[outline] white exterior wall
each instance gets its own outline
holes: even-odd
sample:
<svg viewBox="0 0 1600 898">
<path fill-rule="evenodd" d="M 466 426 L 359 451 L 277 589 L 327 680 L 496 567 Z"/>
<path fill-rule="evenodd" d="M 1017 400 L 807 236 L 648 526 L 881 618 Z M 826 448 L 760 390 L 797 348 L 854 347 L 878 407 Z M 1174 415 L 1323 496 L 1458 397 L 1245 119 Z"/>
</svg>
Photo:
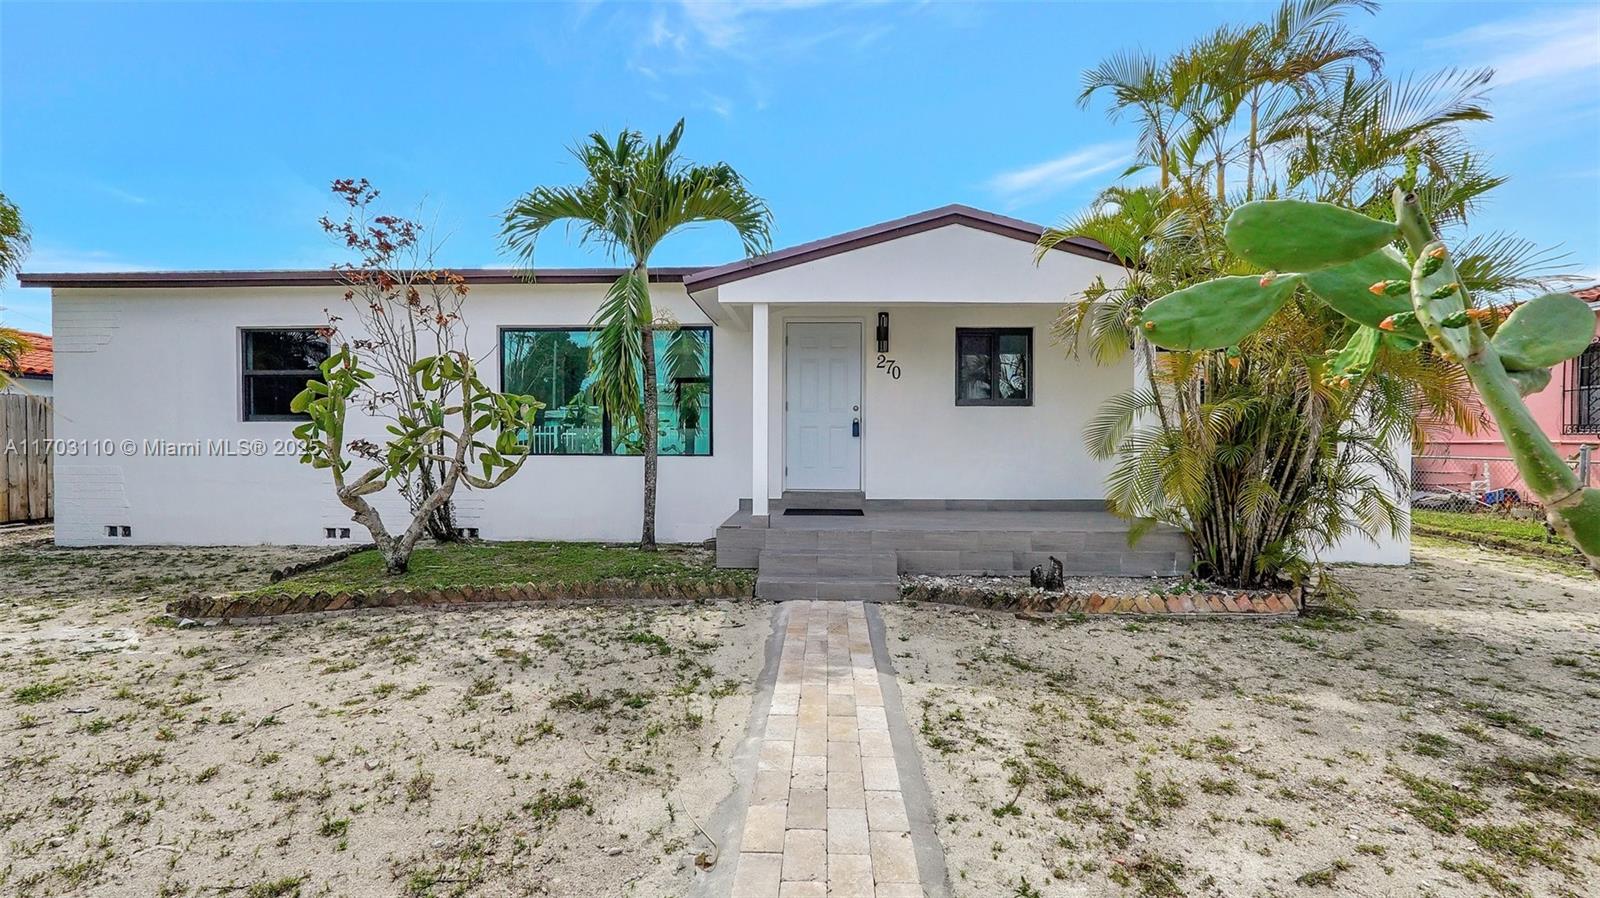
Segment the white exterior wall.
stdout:
<svg viewBox="0 0 1600 898">
<path fill-rule="evenodd" d="M 262 457 L 162 457 L 121 451 L 121 441 L 291 440 L 292 422 L 244 422 L 240 406 L 240 327 L 316 326 L 343 304 L 342 291 L 329 288 L 55 290 L 54 298 L 57 365 L 56 435 L 59 440 L 98 447 L 108 439 L 117 449 L 57 457 L 57 541 L 63 544 L 322 544 L 324 526 L 351 527 L 354 540 L 366 538 L 333 496 L 330 477 L 285 454 Z M 640 529 L 642 460 L 636 457 L 534 456 L 512 480 L 492 491 L 457 490 L 456 499 L 461 525 L 478 527 L 483 538 L 636 540 Z M 713 336 L 713 456 L 661 458 L 657 534 L 666 542 L 708 539 L 749 488 L 749 335 L 717 328 Z M 498 327 L 504 326 L 584 326 L 604 294 L 604 285 L 536 286 L 475 286 L 466 302 L 470 348 L 491 384 L 499 381 Z M 657 303 L 687 325 L 707 321 L 678 285 L 656 285 Z M 106 538 L 105 525 L 130 525 L 132 540 Z M 379 506 L 403 509 L 403 500 L 384 492 Z"/>
<path fill-rule="evenodd" d="M 863 333 L 862 486 L 868 498 L 1101 499 L 1108 463 L 1092 459 L 1082 447 L 1082 428 L 1106 398 L 1132 385 L 1132 361 L 1104 368 L 1087 358 L 1071 359 L 1053 343 L 1051 329 L 1061 307 L 1099 276 L 1113 282 L 1122 272 L 1114 265 L 1063 251 L 1048 252 L 1036 265 L 1033 243 L 955 223 L 732 281 L 715 288 L 715 299 L 726 307 L 765 302 L 772 309 L 769 444 L 769 491 L 774 498 L 783 491 L 786 428 L 780 415 L 785 396 L 784 334 L 787 323 L 801 321 L 860 321 Z M 1017 327 L 1033 328 L 1034 404 L 1028 407 L 955 406 L 955 330 L 959 327 Z M 875 323 L 880 310 L 890 314 L 890 352 L 904 373 L 898 382 L 876 368 Z"/>
<path fill-rule="evenodd" d="M 723 304 L 764 303 L 914 303 L 1045 304 L 1055 311 L 1079 294 L 1098 275 L 1110 281 L 1121 278 L 1121 270 L 1114 265 L 1063 251 L 1051 251 L 1035 265 L 1033 243 L 958 225 L 950 225 L 730 282 L 716 288 L 717 299 Z"/>
<path fill-rule="evenodd" d="M 54 393 L 53 379 L 47 378 L 21 376 L 13 379 L 4 387 L 0 387 L 0 394 L 22 394 L 45 398 L 51 398 Z"/>
<path fill-rule="evenodd" d="M 1100 499 L 1110 463 L 1093 459 L 1083 448 L 1082 428 L 1106 399 L 1132 385 L 1132 362 L 1103 367 L 1086 358 L 1069 359 L 1050 337 L 1057 307 L 1040 305 L 889 306 L 877 307 L 808 305 L 781 307 L 772 313 L 770 407 L 776 411 L 769 422 L 771 496 L 777 497 L 783 489 L 786 430 L 781 414 L 785 397 L 784 332 L 790 322 L 825 321 L 861 322 L 863 336 L 862 487 L 868 498 L 1047 499 Z M 1031 406 L 956 406 L 955 401 L 955 336 L 957 327 L 1029 327 L 1033 329 L 1034 398 Z M 879 310 L 890 314 L 890 357 L 901 367 L 899 381 L 878 368 L 874 331 Z"/>
<path fill-rule="evenodd" d="M 1321 560 L 1332 562 L 1387 565 L 1408 565 L 1411 561 L 1411 547 L 1409 521 L 1402 537 L 1397 538 L 1385 532 L 1375 539 L 1359 534 L 1348 536 L 1320 553 Z M 1400 470 L 1410 473 L 1412 461 L 1412 446 L 1408 437 L 1397 440 L 1391 448 Z M 1403 506 L 1409 507 L 1409 495 L 1401 495 L 1396 497 Z M 1379 471 L 1374 471 L 1373 475 L 1384 481 L 1384 475 Z"/>
<path fill-rule="evenodd" d="M 784 490 L 784 327 L 794 321 L 858 321 L 863 328 L 862 487 L 869 498 L 1099 499 L 1110 464 L 1090 458 L 1082 444 L 1083 427 L 1108 397 L 1135 384 L 1134 359 L 1110 367 L 1068 355 L 1051 340 L 1051 328 L 1062 305 L 1097 276 L 1116 278 L 1116 266 L 1064 252 L 1051 252 L 1036 266 L 1031 243 L 952 225 L 730 282 L 710 291 L 708 297 L 735 311 L 731 325 L 713 329 L 713 456 L 662 458 L 657 533 L 665 541 L 702 541 L 749 495 L 752 483 L 751 302 L 770 310 L 768 386 L 769 496 Z M 353 540 L 367 538 L 332 495 L 330 478 L 283 452 L 262 457 L 158 456 L 145 451 L 145 442 L 292 441 L 293 422 L 244 422 L 240 411 L 240 328 L 316 326 L 345 303 L 336 288 L 55 289 L 56 436 L 72 452 L 56 460 L 57 540 L 63 544 L 318 544 L 326 527 L 351 527 Z M 496 491 L 457 491 L 458 520 L 488 539 L 635 540 L 640 530 L 642 459 L 626 457 L 536 456 Z M 499 327 L 586 325 L 604 295 L 605 285 L 475 286 L 466 304 L 470 346 L 488 380 L 499 383 Z M 955 406 L 955 328 L 1032 327 L 1035 401 L 1028 407 Z M 1406 564 L 1410 539 L 1348 540 L 1323 555 L 1330 560 Z M 655 286 L 656 304 L 685 324 L 711 323 L 678 284 Z M 889 353 L 904 373 L 895 381 L 875 366 L 874 327 L 878 311 L 890 312 Z M 107 525 L 132 526 L 132 539 L 106 537 Z M 385 492 L 379 505 L 403 513 L 403 499 Z"/>
</svg>

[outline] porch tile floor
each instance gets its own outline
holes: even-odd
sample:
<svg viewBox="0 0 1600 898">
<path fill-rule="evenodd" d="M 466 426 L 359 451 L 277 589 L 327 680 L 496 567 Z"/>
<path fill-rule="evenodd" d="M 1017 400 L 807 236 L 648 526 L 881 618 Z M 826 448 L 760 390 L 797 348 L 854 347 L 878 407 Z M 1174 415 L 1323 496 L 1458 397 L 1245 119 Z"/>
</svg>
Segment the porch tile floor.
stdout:
<svg viewBox="0 0 1600 898">
<path fill-rule="evenodd" d="M 731 898 L 922 898 L 927 894 L 921 885 L 901 779 L 921 773 L 898 765 L 862 602 L 807 601 L 792 603 L 782 645 L 770 713 L 762 733 L 756 781 L 745 816 Z"/>
</svg>

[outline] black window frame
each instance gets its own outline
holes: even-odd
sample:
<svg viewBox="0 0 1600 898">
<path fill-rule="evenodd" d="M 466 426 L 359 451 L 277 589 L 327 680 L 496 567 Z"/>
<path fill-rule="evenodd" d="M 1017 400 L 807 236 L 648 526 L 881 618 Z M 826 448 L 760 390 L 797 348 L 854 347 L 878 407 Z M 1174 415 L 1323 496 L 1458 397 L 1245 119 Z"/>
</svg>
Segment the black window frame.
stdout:
<svg viewBox="0 0 1600 898">
<path fill-rule="evenodd" d="M 978 407 L 1031 407 L 1034 401 L 1034 352 L 1033 327 L 958 327 L 955 332 L 954 349 L 954 379 L 955 405 Z M 1026 338 L 1026 366 L 1025 377 L 1026 393 L 1024 397 L 1007 399 L 994 397 L 984 399 L 963 397 L 961 377 L 961 349 L 964 337 L 983 337 L 989 340 L 990 384 L 999 384 L 999 362 L 998 341 L 1001 336 L 1022 336 Z"/>
<path fill-rule="evenodd" d="M 318 333 L 326 330 L 326 325 L 306 326 L 246 326 L 238 328 L 238 342 L 239 398 L 240 420 L 244 422 L 300 422 L 309 420 L 309 415 L 292 413 L 280 415 L 252 413 L 250 395 L 251 378 L 273 376 L 281 377 L 306 374 L 308 381 L 320 377 L 320 368 L 298 369 L 252 369 L 248 367 L 250 334 L 280 332 L 297 332 Z M 333 350 L 330 343 L 329 354 Z"/>
<path fill-rule="evenodd" d="M 1570 435 L 1600 434 L 1600 340 L 1590 344 L 1580 355 L 1568 361 L 1563 367 L 1563 410 L 1562 433 Z"/>
<path fill-rule="evenodd" d="M 585 332 L 594 333 L 601 329 L 588 324 L 578 325 L 502 325 L 497 328 L 497 356 L 499 386 L 500 392 L 506 392 L 505 375 L 506 371 L 505 340 L 506 333 L 554 332 L 563 333 Z M 556 458 L 612 457 L 619 458 L 636 458 L 641 456 L 621 454 L 615 451 L 613 422 L 609 413 L 601 409 L 601 452 L 538 453 L 527 447 L 529 457 Z M 689 383 L 702 382 L 712 385 L 714 373 L 715 345 L 715 325 L 681 325 L 682 329 L 706 332 L 706 359 L 707 375 L 703 377 L 681 378 L 680 382 Z M 713 413 L 712 431 L 707 435 L 707 449 L 706 453 L 659 455 L 663 458 L 709 458 L 715 455 L 715 427 L 716 417 Z M 660 357 L 658 353 L 657 360 L 659 370 Z"/>
</svg>

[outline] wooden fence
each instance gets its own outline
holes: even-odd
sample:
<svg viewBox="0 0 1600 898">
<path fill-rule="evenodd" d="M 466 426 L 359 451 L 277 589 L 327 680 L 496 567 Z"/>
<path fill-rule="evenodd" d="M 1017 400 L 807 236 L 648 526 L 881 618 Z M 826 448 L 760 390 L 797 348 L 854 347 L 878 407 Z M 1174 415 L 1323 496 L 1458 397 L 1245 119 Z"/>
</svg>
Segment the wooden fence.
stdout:
<svg viewBox="0 0 1600 898">
<path fill-rule="evenodd" d="M 0 394 L 0 524 L 53 519 L 54 514 L 53 489 L 53 429 L 50 399 L 22 394 Z"/>
</svg>

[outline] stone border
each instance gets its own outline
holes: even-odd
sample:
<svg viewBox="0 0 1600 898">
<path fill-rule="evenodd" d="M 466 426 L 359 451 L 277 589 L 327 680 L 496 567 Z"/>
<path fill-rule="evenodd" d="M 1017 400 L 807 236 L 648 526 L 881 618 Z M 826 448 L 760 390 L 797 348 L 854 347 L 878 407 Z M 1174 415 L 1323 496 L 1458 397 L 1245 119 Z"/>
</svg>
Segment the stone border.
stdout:
<svg viewBox="0 0 1600 898">
<path fill-rule="evenodd" d="M 444 606 L 607 599 L 625 596 L 639 600 L 752 598 L 753 585 L 730 580 L 690 583 L 661 580 L 608 579 L 588 582 L 551 582 L 482 586 L 303 593 L 273 593 L 251 596 L 227 595 L 208 596 L 198 595 L 168 603 L 167 611 L 176 617 L 200 620 L 228 620 L 376 608 Z"/>
<path fill-rule="evenodd" d="M 316 558 L 284 565 L 273 569 L 269 576 L 269 583 L 277 583 L 286 578 L 322 568 L 369 550 L 375 551 L 375 547 L 369 544 L 341 547 L 327 554 Z"/>
<path fill-rule="evenodd" d="M 1108 595 L 1100 593 L 1008 593 L 979 588 L 957 587 L 932 588 L 920 585 L 901 588 L 901 599 L 1030 614 L 1054 613 L 1100 615 L 1232 616 L 1292 615 L 1300 613 L 1303 594 L 1299 588 L 1286 592 L 1214 592 L 1167 595 L 1146 592 L 1134 595 Z"/>
</svg>

